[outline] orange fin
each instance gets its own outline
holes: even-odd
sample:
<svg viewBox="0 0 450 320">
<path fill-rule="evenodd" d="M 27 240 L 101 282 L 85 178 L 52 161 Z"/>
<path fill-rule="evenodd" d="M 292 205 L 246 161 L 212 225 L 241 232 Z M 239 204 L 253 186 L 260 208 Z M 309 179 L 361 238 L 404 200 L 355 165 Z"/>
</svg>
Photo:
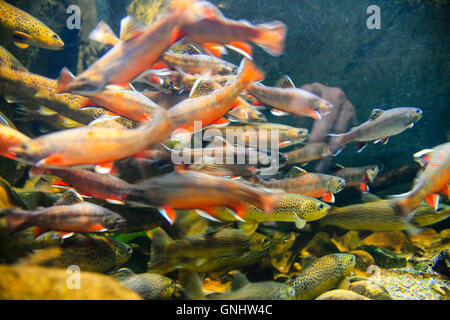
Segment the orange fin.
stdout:
<svg viewBox="0 0 450 320">
<path fill-rule="evenodd" d="M 365 192 L 369 192 L 369 188 L 367 184 L 363 183 L 359 186 L 359 190 Z"/>
<path fill-rule="evenodd" d="M 252 60 L 253 52 L 252 54 L 252 49 L 251 45 L 245 42 L 232 42 L 228 44 L 227 43 L 226 47 L 232 50 L 237 52 L 247 58 Z"/>
<path fill-rule="evenodd" d="M 172 32 L 170 43 L 170 45 L 171 45 L 179 40 L 184 37 L 184 33 L 179 28 L 175 28 Z"/>
<path fill-rule="evenodd" d="M 177 217 L 176 211 L 172 208 L 168 207 L 161 207 L 159 208 L 158 209 L 159 213 L 172 225 L 175 221 Z"/>
<path fill-rule="evenodd" d="M 45 165 L 63 165 L 64 163 L 64 158 L 62 155 L 58 154 L 55 154 L 43 159 L 36 163 L 36 166 Z"/>
<path fill-rule="evenodd" d="M 247 207 L 247 205 L 237 205 L 233 206 L 230 206 L 230 207 L 237 215 L 237 217 L 241 218 L 243 220 L 245 218 Z M 240 220 L 239 218 L 238 220 Z"/>
<path fill-rule="evenodd" d="M 104 232 L 108 230 L 102 225 L 98 223 L 97 223 L 93 225 L 89 228 L 90 233 L 91 232 Z"/>
<path fill-rule="evenodd" d="M 60 238 L 65 239 L 69 238 L 74 235 L 74 232 L 68 232 L 58 231 L 60 232 L 56 232 L 62 237 Z"/>
<path fill-rule="evenodd" d="M 437 211 L 439 207 L 440 196 L 437 194 L 430 193 L 425 199 L 425 200 L 430 206 L 434 208 L 435 211 Z"/>
<path fill-rule="evenodd" d="M 112 170 L 114 166 L 114 164 L 113 162 L 109 162 L 107 163 L 99 164 L 95 167 L 95 171 L 98 173 L 105 174 L 109 174 Z"/>
<path fill-rule="evenodd" d="M 61 186 L 70 187 L 70 185 L 69 185 L 61 179 L 56 179 L 52 184 L 56 186 Z"/>
<path fill-rule="evenodd" d="M 223 55 L 227 54 L 227 50 L 226 49 L 223 45 L 215 43 L 203 43 L 203 45 L 204 49 L 208 51 L 213 55 L 216 57 L 221 58 Z"/>
<path fill-rule="evenodd" d="M 440 192 L 443 194 L 447 196 L 448 197 L 450 197 L 450 185 L 448 185 Z"/>
<path fill-rule="evenodd" d="M 328 192 L 320 199 L 326 202 L 333 203 L 335 202 L 335 198 L 333 194 L 330 192 Z"/>
<path fill-rule="evenodd" d="M 151 69 L 154 70 L 165 69 L 170 67 L 165 63 L 166 62 L 161 61 L 159 61 L 152 65 Z"/>
<path fill-rule="evenodd" d="M 109 203 L 113 204 L 124 205 L 125 203 L 125 202 L 120 200 L 114 199 L 105 199 L 105 201 L 107 201 Z"/>
<path fill-rule="evenodd" d="M 36 238 L 43 234 L 47 232 L 48 230 L 38 226 L 34 228 L 33 233 L 35 238 Z"/>
<path fill-rule="evenodd" d="M 289 145 L 293 142 L 289 141 L 283 141 L 279 143 L 279 147 L 284 147 Z"/>
<path fill-rule="evenodd" d="M 229 124 L 230 122 L 230 121 L 223 117 L 219 119 L 214 122 L 213 124 L 223 126 L 221 125 L 225 126 Z"/>
</svg>

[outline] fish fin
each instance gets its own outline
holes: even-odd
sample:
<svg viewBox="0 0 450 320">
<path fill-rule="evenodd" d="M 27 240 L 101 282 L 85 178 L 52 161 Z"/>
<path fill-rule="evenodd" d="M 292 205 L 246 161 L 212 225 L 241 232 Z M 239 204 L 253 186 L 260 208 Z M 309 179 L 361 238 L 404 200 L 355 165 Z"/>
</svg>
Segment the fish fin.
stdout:
<svg viewBox="0 0 450 320">
<path fill-rule="evenodd" d="M 168 67 L 168 65 L 163 61 L 159 61 L 155 63 L 151 66 L 151 70 L 163 70 L 165 71 Z"/>
<path fill-rule="evenodd" d="M 89 232 L 104 232 L 108 230 L 104 227 L 104 226 L 99 223 L 95 223 L 97 224 L 93 224 L 89 229 Z"/>
<path fill-rule="evenodd" d="M 253 54 L 251 45 L 245 42 L 232 42 L 230 43 L 225 45 L 228 49 L 232 50 L 242 55 L 246 58 L 250 60 L 253 60 L 252 56 Z"/>
<path fill-rule="evenodd" d="M 120 200 L 114 199 L 106 199 L 104 200 L 108 202 L 108 203 L 120 205 L 124 205 L 125 203 L 125 202 Z"/>
<path fill-rule="evenodd" d="M 279 21 L 270 22 L 257 25 L 260 29 L 260 36 L 254 42 L 266 52 L 273 56 L 279 56 L 283 53 L 284 49 L 284 43 L 286 35 L 287 29 L 286 25 Z"/>
<path fill-rule="evenodd" d="M 292 143 L 292 141 L 280 141 L 279 144 L 280 149 L 281 147 L 285 147 L 291 145 Z"/>
<path fill-rule="evenodd" d="M 139 35 L 143 32 L 145 26 L 141 25 L 135 18 L 130 16 L 127 16 L 121 20 L 120 25 L 120 40 L 127 41 Z"/>
<path fill-rule="evenodd" d="M 406 129 L 413 128 L 415 124 L 416 123 L 412 122 L 406 125 L 405 126 L 404 128 Z"/>
<path fill-rule="evenodd" d="M 185 278 L 183 289 L 184 293 L 189 300 L 205 300 L 205 295 L 203 292 L 203 282 L 198 273 L 190 271 L 184 278 Z"/>
<path fill-rule="evenodd" d="M 231 122 L 227 119 L 223 117 L 220 118 L 214 122 L 212 123 L 218 127 L 225 127 L 229 125 L 230 123 Z"/>
<path fill-rule="evenodd" d="M 442 189 L 440 193 L 448 197 L 450 197 L 450 184 L 446 184 L 448 185 Z"/>
<path fill-rule="evenodd" d="M 34 238 L 36 238 L 41 235 L 47 232 L 48 232 L 48 230 L 44 228 L 38 226 L 34 228 L 33 231 Z"/>
<path fill-rule="evenodd" d="M 179 40 L 184 37 L 184 33 L 183 33 L 182 29 L 178 28 L 174 28 L 172 31 L 171 37 L 170 44 L 171 45 Z"/>
<path fill-rule="evenodd" d="M 307 112 L 311 118 L 318 120 L 322 119 L 322 115 L 318 111 L 311 108 L 309 108 L 308 107 Z"/>
<path fill-rule="evenodd" d="M 367 143 L 365 142 L 361 142 L 363 143 L 355 143 L 354 145 L 357 152 L 359 153 L 363 151 L 367 145 Z"/>
<path fill-rule="evenodd" d="M 363 183 L 359 186 L 359 190 L 363 192 L 369 192 L 369 186 L 365 183 Z"/>
<path fill-rule="evenodd" d="M 377 118 L 383 114 L 384 112 L 384 110 L 380 109 L 373 109 L 370 114 L 369 116 L 369 120 L 373 120 Z"/>
<path fill-rule="evenodd" d="M 291 114 L 289 113 L 284 111 L 280 111 L 282 110 L 272 108 L 270 111 L 272 115 L 277 116 L 287 116 Z"/>
<path fill-rule="evenodd" d="M 383 145 L 386 145 L 389 140 L 389 137 L 384 137 L 386 138 L 381 138 L 379 139 L 374 141 L 374 144 L 376 144 L 380 142 L 382 142 Z"/>
<path fill-rule="evenodd" d="M 244 234 L 249 235 L 253 234 L 256 230 L 258 227 L 258 223 L 254 222 L 249 222 L 245 221 L 245 222 L 240 221 L 239 223 L 238 221 L 238 228 L 242 230 Z"/>
<path fill-rule="evenodd" d="M 245 83 L 249 83 L 264 79 L 265 75 L 262 71 L 260 71 L 252 61 L 248 59 L 244 58 L 241 63 L 239 69 L 239 79 Z"/>
<path fill-rule="evenodd" d="M 309 164 L 309 162 L 302 162 L 300 163 L 299 164 L 299 165 L 304 167 L 305 166 Z"/>
<path fill-rule="evenodd" d="M 250 283 L 245 275 L 238 271 L 237 271 L 233 273 L 233 279 L 231 285 L 231 291 L 236 291 L 246 286 Z"/>
<path fill-rule="evenodd" d="M 54 154 L 41 160 L 37 162 L 35 166 L 40 167 L 38 166 L 45 165 L 54 165 L 59 166 L 64 164 L 64 158 L 62 155 L 58 154 Z"/>
<path fill-rule="evenodd" d="M 345 166 L 344 166 L 340 164 L 334 163 L 334 164 L 330 166 L 330 171 L 333 172 L 340 170 L 345 169 Z"/>
<path fill-rule="evenodd" d="M 159 212 L 172 226 L 175 221 L 177 217 L 176 211 L 172 208 L 168 207 L 161 207 L 159 208 L 158 209 Z"/>
<path fill-rule="evenodd" d="M 302 229 L 304 228 L 306 224 L 306 220 L 305 220 L 301 218 L 296 215 L 295 215 L 294 219 L 295 225 L 297 229 Z"/>
<path fill-rule="evenodd" d="M 247 207 L 248 206 L 245 205 L 241 206 L 236 206 L 230 207 L 231 211 L 230 212 L 237 221 L 245 222 L 244 218 Z"/>
<path fill-rule="evenodd" d="M 22 49 L 27 49 L 29 46 L 29 44 L 22 43 L 16 42 L 13 43 L 18 47 Z"/>
<path fill-rule="evenodd" d="M 361 195 L 361 200 L 364 204 L 365 203 L 376 201 L 382 200 L 381 198 L 375 195 L 368 192 L 363 192 Z"/>
<path fill-rule="evenodd" d="M 92 40 L 108 45 L 114 46 L 120 42 L 120 40 L 106 22 L 102 20 L 97 25 L 91 32 L 89 35 L 89 39 Z"/>
<path fill-rule="evenodd" d="M 288 75 L 285 75 L 277 81 L 275 85 L 276 87 L 283 88 L 296 88 L 292 80 Z"/>
<path fill-rule="evenodd" d="M 53 181 L 52 185 L 59 186 L 70 187 L 70 185 L 69 185 L 60 178 L 56 179 L 55 181 Z"/>
<path fill-rule="evenodd" d="M 151 257 L 149 265 L 148 264 L 149 269 L 156 268 L 162 268 L 166 267 L 167 261 L 175 254 L 176 246 L 176 242 L 160 227 L 156 227 L 158 228 L 148 231 L 147 232 L 147 236 L 152 240 L 151 245 Z"/>
<path fill-rule="evenodd" d="M 295 166 L 291 168 L 286 175 L 287 178 L 294 178 L 307 174 L 307 171 L 303 169 L 296 166 Z"/>
<path fill-rule="evenodd" d="M 328 192 L 320 199 L 326 202 L 333 203 L 335 202 L 335 198 L 332 192 Z"/>
<path fill-rule="evenodd" d="M 435 151 L 432 149 L 425 149 L 418 152 L 413 155 L 414 161 L 418 162 L 422 167 L 425 167 L 428 163 L 431 157 L 431 154 Z"/>
<path fill-rule="evenodd" d="M 62 240 L 67 239 L 75 235 L 75 233 L 73 232 L 69 232 L 57 231 L 59 232 L 55 232 L 60 235 Z"/>
<path fill-rule="evenodd" d="M 62 93 L 67 92 L 69 84 L 75 79 L 75 77 L 66 66 L 61 71 L 59 77 L 57 81 L 57 86 L 55 92 L 59 94 Z"/>
<path fill-rule="evenodd" d="M 105 163 L 99 164 L 95 166 L 95 170 L 97 173 L 104 174 L 109 174 L 112 170 L 114 166 L 114 163 L 112 162 L 109 162 Z"/>
<path fill-rule="evenodd" d="M 261 107 L 265 106 L 263 103 L 256 99 L 253 99 L 252 104 L 251 102 L 252 106 L 256 107 L 260 106 Z M 276 110 L 278 109 L 273 109 Z M 279 109 L 278 111 L 280 111 Z"/>
<path fill-rule="evenodd" d="M 198 215 L 206 219 L 216 222 L 221 222 L 221 221 L 217 219 L 205 211 L 206 210 L 201 209 L 197 209 L 195 210 L 194 210 Z"/>
<path fill-rule="evenodd" d="M 195 81 L 190 93 L 189 98 L 194 98 L 207 95 L 214 91 L 215 89 L 213 85 L 201 78 L 200 78 Z"/>
<path fill-rule="evenodd" d="M 430 193 L 430 194 L 426 196 L 425 200 L 430 206 L 434 208 L 434 209 L 436 212 L 439 208 L 440 197 L 438 194 Z"/>
<path fill-rule="evenodd" d="M 214 56 L 218 58 L 221 58 L 222 56 L 227 54 L 227 50 L 226 49 L 223 45 L 215 43 L 203 43 L 203 48 Z"/>
</svg>

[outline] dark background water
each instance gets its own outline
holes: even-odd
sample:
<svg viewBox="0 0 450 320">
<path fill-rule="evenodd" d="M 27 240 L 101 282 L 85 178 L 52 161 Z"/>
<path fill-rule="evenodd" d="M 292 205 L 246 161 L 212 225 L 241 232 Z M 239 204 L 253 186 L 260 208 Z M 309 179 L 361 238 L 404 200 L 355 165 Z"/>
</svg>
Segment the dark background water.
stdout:
<svg viewBox="0 0 450 320">
<path fill-rule="evenodd" d="M 412 154 L 422 149 L 431 147 L 447 141 L 449 135 L 450 69 L 450 13 L 448 1 L 410 1 L 406 0 L 384 1 L 346 0 L 339 1 L 331 0 L 300 1 L 294 0 L 255 0 L 249 1 L 230 0 L 212 2 L 219 5 L 225 16 L 236 19 L 246 19 L 253 23 L 281 20 L 288 25 L 285 53 L 280 57 L 269 56 L 259 48 L 255 48 L 255 62 L 267 73 L 266 84 L 271 85 L 284 74 L 289 74 L 297 86 L 315 82 L 342 89 L 355 107 L 356 115 L 359 123 L 366 121 L 373 108 L 390 108 L 402 106 L 416 106 L 423 109 L 425 115 L 414 127 L 391 139 L 386 146 L 370 144 L 362 153 L 356 153 L 349 147 L 335 159 L 346 166 L 373 164 L 383 165 L 386 170 L 412 163 Z M 61 36 L 67 45 L 63 51 L 54 51 L 33 49 L 21 50 L 8 43 L 2 43 L 16 55 L 33 72 L 56 78 L 62 67 L 67 66 L 75 73 L 84 69 L 106 50 L 90 44 L 86 36 L 100 19 L 106 20 L 118 34 L 120 19 L 125 16 L 130 0 L 95 0 L 59 1 L 37 0 L 31 1 L 19 0 L 10 2 L 32 14 L 47 24 Z M 64 23 L 68 16 L 65 11 L 70 4 L 80 5 L 82 12 L 82 30 L 68 30 Z M 367 7 L 374 4 L 381 8 L 381 30 L 370 30 L 366 27 Z M 311 128 L 312 121 L 292 116 L 279 118 L 271 117 L 273 121 Z M 84 54 L 80 63 L 80 53 Z"/>
</svg>

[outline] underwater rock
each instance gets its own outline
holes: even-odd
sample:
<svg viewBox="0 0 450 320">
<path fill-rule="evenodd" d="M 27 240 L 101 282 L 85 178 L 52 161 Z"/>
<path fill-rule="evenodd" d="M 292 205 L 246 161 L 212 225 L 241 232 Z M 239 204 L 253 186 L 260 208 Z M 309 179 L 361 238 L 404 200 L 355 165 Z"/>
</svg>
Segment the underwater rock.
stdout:
<svg viewBox="0 0 450 320">
<path fill-rule="evenodd" d="M 421 254 L 414 254 L 409 258 L 407 262 L 409 266 L 411 266 L 414 270 L 421 271 L 426 271 L 430 266 L 431 268 L 432 264 L 430 258 Z"/>
<path fill-rule="evenodd" d="M 378 283 L 370 279 L 354 282 L 350 284 L 349 290 L 366 297 L 372 300 L 393 300 L 387 289 Z"/>
<path fill-rule="evenodd" d="M 356 258 L 356 262 L 355 269 L 354 269 L 357 274 L 366 275 L 368 271 L 367 271 L 370 266 L 375 264 L 375 261 L 373 257 L 367 252 L 363 250 L 351 250 L 353 251 L 349 251 L 346 253 L 353 254 Z"/>
<path fill-rule="evenodd" d="M 81 271 L 79 280 L 80 289 L 69 288 L 69 284 L 77 285 L 76 281 L 72 282 L 70 278 L 73 274 L 61 269 L 32 266 L 8 266 L 2 265 L 0 269 L 0 299 L 11 300 L 117 300 L 142 300 L 139 296 L 119 282 L 104 275 Z"/>
<path fill-rule="evenodd" d="M 368 298 L 352 291 L 340 289 L 336 289 L 338 290 L 334 290 L 326 292 L 321 295 L 314 300 L 372 300 Z"/>
<path fill-rule="evenodd" d="M 368 246 L 363 246 L 362 250 L 363 249 L 369 253 L 374 259 L 376 265 L 382 268 L 388 269 L 395 268 L 402 268 L 406 266 L 406 257 L 402 254 L 398 254 L 391 250 L 387 248 L 381 248 L 374 245 L 370 245 Z"/>
<path fill-rule="evenodd" d="M 432 262 L 433 263 L 432 268 L 435 271 L 445 276 L 450 278 L 450 249 L 446 249 L 446 250 L 441 251 L 438 256 L 435 257 Z"/>
<path fill-rule="evenodd" d="M 338 248 L 332 241 L 329 235 L 325 232 L 321 232 L 316 234 L 313 238 L 306 246 L 302 251 L 302 255 L 312 255 L 318 257 L 333 253 L 340 252 Z"/>
</svg>

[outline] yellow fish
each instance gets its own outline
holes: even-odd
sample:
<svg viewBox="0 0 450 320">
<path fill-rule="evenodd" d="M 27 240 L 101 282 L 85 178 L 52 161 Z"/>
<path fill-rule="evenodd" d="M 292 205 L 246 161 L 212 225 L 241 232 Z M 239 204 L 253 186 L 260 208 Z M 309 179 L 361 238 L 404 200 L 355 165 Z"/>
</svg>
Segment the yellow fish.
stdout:
<svg viewBox="0 0 450 320">
<path fill-rule="evenodd" d="M 13 39 L 16 46 L 23 49 L 27 49 L 30 45 L 51 50 L 61 50 L 65 44 L 56 33 L 43 23 L 37 19 L 20 9 L 2 0 L 0 0 L 0 27 L 8 31 L 8 35 Z"/>
</svg>

